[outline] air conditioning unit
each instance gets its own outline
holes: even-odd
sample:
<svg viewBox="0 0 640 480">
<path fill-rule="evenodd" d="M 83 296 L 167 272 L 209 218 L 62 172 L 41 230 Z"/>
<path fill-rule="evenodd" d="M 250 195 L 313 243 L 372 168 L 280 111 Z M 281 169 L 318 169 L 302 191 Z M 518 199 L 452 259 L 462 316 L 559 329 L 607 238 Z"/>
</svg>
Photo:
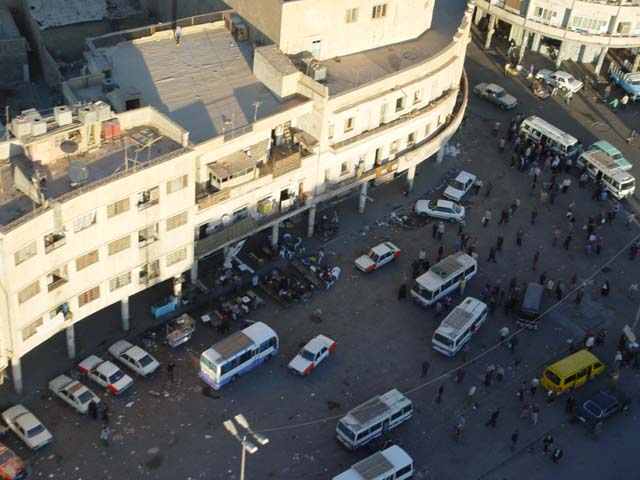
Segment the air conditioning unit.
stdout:
<svg viewBox="0 0 640 480">
<path fill-rule="evenodd" d="M 34 108 L 24 110 L 20 113 L 23 117 L 28 118 L 41 117 L 40 113 Z"/>
<path fill-rule="evenodd" d="M 310 67 L 308 74 L 313 80 L 318 81 L 322 81 L 326 79 L 326 67 L 322 66 L 318 62 L 314 62 Z"/>
<path fill-rule="evenodd" d="M 38 116 L 33 116 L 30 118 L 31 126 L 31 135 L 36 136 L 44 134 L 47 132 L 47 126 L 46 122 L 42 117 Z"/>
<path fill-rule="evenodd" d="M 60 126 L 68 125 L 73 123 L 73 117 L 72 110 L 67 106 L 56 106 L 53 110 L 56 123 Z"/>
<path fill-rule="evenodd" d="M 82 124 L 89 125 L 95 123 L 97 120 L 97 114 L 95 109 L 93 105 L 86 105 L 78 108 L 78 118 Z"/>
<path fill-rule="evenodd" d="M 98 101 L 93 104 L 96 111 L 97 116 L 97 120 L 101 122 L 109 119 L 111 114 L 111 110 L 110 105 L 102 101 Z"/>
<path fill-rule="evenodd" d="M 31 135 L 32 124 L 31 123 L 31 119 L 27 118 L 23 116 L 18 116 L 12 120 L 11 128 L 14 134 L 18 138 L 22 138 L 26 136 Z"/>
</svg>

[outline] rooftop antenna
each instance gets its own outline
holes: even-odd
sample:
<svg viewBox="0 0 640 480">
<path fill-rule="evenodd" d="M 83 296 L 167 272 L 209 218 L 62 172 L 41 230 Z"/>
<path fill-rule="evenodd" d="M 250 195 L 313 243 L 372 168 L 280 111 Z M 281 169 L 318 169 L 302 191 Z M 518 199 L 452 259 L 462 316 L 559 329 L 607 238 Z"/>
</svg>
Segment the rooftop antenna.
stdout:
<svg viewBox="0 0 640 480">
<path fill-rule="evenodd" d="M 255 123 L 257 121 L 258 111 L 259 108 L 262 104 L 262 102 L 258 100 L 251 104 L 254 106 L 254 115 L 253 122 Z"/>
</svg>

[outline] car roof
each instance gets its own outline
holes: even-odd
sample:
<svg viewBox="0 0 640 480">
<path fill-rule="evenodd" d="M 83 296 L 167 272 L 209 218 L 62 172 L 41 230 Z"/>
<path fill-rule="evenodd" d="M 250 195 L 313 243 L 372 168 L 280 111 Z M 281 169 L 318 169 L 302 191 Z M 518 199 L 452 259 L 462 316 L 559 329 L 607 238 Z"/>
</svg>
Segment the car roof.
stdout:
<svg viewBox="0 0 640 480">
<path fill-rule="evenodd" d="M 117 355 L 119 355 L 130 349 L 133 345 L 129 342 L 123 339 L 118 341 L 113 344 L 109 348 L 110 353 L 114 353 Z"/>
<path fill-rule="evenodd" d="M 558 70 L 554 72 L 556 75 L 556 76 L 563 77 L 573 77 L 573 75 L 572 75 L 567 72 L 559 70 Z"/>
<path fill-rule="evenodd" d="M 441 206 L 445 207 L 452 208 L 456 205 L 454 202 L 448 200 L 440 199 L 438 200 L 437 201 L 437 206 Z"/>
<path fill-rule="evenodd" d="M 312 353 L 316 353 L 322 349 L 323 347 L 327 347 L 328 346 L 326 342 L 322 340 L 321 335 L 318 335 L 312 339 L 305 345 L 304 349 Z"/>
<path fill-rule="evenodd" d="M 597 357 L 587 350 L 583 349 L 556 362 L 549 366 L 548 368 L 552 368 L 553 372 L 562 377 L 565 377 L 571 375 L 581 368 L 597 363 L 602 363 Z"/>
<path fill-rule="evenodd" d="M 616 398 L 604 391 L 600 391 L 588 400 L 594 403 L 603 409 L 607 409 L 609 407 L 618 403 L 618 401 Z"/>
<path fill-rule="evenodd" d="M 31 412 L 27 411 L 13 420 L 15 423 L 20 425 L 25 431 L 27 431 L 34 427 L 41 425 L 41 423 Z"/>
<path fill-rule="evenodd" d="M 125 353 L 126 353 L 131 357 L 135 359 L 139 359 L 144 357 L 149 354 L 148 353 L 140 347 L 136 345 L 133 345 L 132 347 L 128 349 Z"/>
<path fill-rule="evenodd" d="M 97 367 L 96 370 L 108 376 L 109 376 L 119 370 L 120 369 L 116 365 L 109 361 L 105 361 Z"/>
<path fill-rule="evenodd" d="M 504 90 L 504 88 L 494 83 L 490 83 L 485 86 L 485 88 L 486 88 L 498 91 L 503 90 Z"/>
<path fill-rule="evenodd" d="M 469 179 L 476 179 L 476 176 L 470 173 L 463 170 L 464 171 L 460 171 L 456 177 L 455 176 L 456 180 L 460 180 L 465 181 Z"/>
<path fill-rule="evenodd" d="M 389 247 L 388 242 L 384 242 L 378 245 L 377 245 L 371 249 L 373 252 L 379 255 L 386 253 L 391 250 L 393 249 Z"/>
</svg>

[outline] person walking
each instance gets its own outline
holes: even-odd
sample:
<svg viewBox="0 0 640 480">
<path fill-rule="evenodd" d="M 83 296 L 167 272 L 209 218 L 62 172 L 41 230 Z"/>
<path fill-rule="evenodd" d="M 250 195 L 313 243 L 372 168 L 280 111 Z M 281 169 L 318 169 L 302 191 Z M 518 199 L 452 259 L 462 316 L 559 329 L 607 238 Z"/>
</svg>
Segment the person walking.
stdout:
<svg viewBox="0 0 640 480">
<path fill-rule="evenodd" d="M 560 447 L 556 447 L 552 455 L 552 459 L 554 463 L 559 464 L 560 461 L 563 456 L 563 452 L 561 448 Z"/>
<path fill-rule="evenodd" d="M 102 429 L 100 433 L 100 439 L 104 445 L 105 447 L 109 447 L 110 432 L 109 427 L 105 425 Z"/>
<path fill-rule="evenodd" d="M 437 392 L 436 403 L 441 403 L 443 394 L 444 392 L 444 384 L 442 384 L 438 387 Z"/>
<path fill-rule="evenodd" d="M 472 385 L 469 389 L 467 393 L 467 404 L 473 408 L 475 410 L 477 407 L 475 403 L 474 402 L 474 396 L 477 390 L 475 385 Z"/>
<path fill-rule="evenodd" d="M 491 246 L 490 249 L 488 260 L 488 262 L 490 262 L 497 263 L 496 258 L 496 251 L 495 247 Z"/>
<path fill-rule="evenodd" d="M 435 261 L 439 262 L 442 259 L 443 255 L 443 245 L 440 245 L 437 252 L 437 260 Z"/>
<path fill-rule="evenodd" d="M 613 112 L 617 112 L 618 104 L 619 106 L 619 101 L 617 98 L 613 98 L 613 99 L 609 104 Z"/>
<path fill-rule="evenodd" d="M 430 367 L 430 363 L 428 360 L 424 360 L 422 363 L 421 368 L 421 372 L 420 377 L 423 378 L 427 376 Z"/>
<path fill-rule="evenodd" d="M 531 213 L 531 224 L 535 224 L 536 218 L 537 220 L 538 212 L 536 208 L 535 208 L 534 208 Z"/>
<path fill-rule="evenodd" d="M 562 233 L 560 228 L 558 227 L 556 227 L 553 232 L 553 236 L 552 245 L 554 247 L 556 246 L 561 234 Z"/>
<path fill-rule="evenodd" d="M 533 425 L 537 425 L 539 417 L 540 407 L 536 404 L 534 404 L 531 409 L 531 420 Z"/>
<path fill-rule="evenodd" d="M 516 448 L 519 438 L 519 430 L 517 429 L 512 433 L 511 438 L 511 448 L 512 452 Z"/>
<path fill-rule="evenodd" d="M 501 383 L 503 379 L 505 371 L 504 368 L 500 365 L 499 365 L 496 370 L 496 379 L 498 383 Z"/>
<path fill-rule="evenodd" d="M 632 128 L 629 132 L 626 138 L 626 143 L 628 144 L 632 142 L 636 135 L 636 130 Z"/>
<path fill-rule="evenodd" d="M 486 427 L 490 426 L 494 428 L 496 427 L 498 417 L 499 417 L 500 410 L 501 409 L 497 408 L 491 414 L 489 419 L 485 425 Z"/>
<path fill-rule="evenodd" d="M 565 413 L 571 416 L 573 416 L 575 408 L 576 402 L 576 398 L 572 393 L 567 399 L 565 405 Z"/>
<path fill-rule="evenodd" d="M 596 241 L 596 254 L 599 255 L 601 253 L 604 241 L 604 239 L 603 235 L 598 235 Z"/>
<path fill-rule="evenodd" d="M 540 285 L 545 286 L 546 278 L 547 278 L 546 271 L 545 271 L 540 275 L 539 280 Z"/>
<path fill-rule="evenodd" d="M 445 232 L 445 226 L 443 222 L 441 221 L 440 221 L 437 228 L 437 237 L 439 241 L 442 241 L 443 236 Z"/>
<path fill-rule="evenodd" d="M 407 279 L 406 274 L 404 274 L 402 283 L 401 284 L 398 291 L 398 299 L 399 301 L 405 299 L 407 296 Z"/>
<path fill-rule="evenodd" d="M 459 290 L 461 297 L 462 295 L 463 297 L 466 286 L 466 279 L 463 277 L 460 282 L 459 285 Z"/>
<path fill-rule="evenodd" d="M 547 455 L 549 453 L 552 446 L 554 442 L 554 440 L 553 436 L 549 433 L 547 433 L 543 439 L 543 455 Z"/>
<path fill-rule="evenodd" d="M 595 343 L 595 338 L 593 335 L 589 335 L 586 339 L 584 343 L 586 349 L 590 352 L 593 350 Z"/>
<path fill-rule="evenodd" d="M 518 229 L 517 233 L 516 234 L 516 243 L 518 247 L 522 247 L 523 233 L 522 229 Z"/>
<path fill-rule="evenodd" d="M 578 305 L 580 304 L 584 295 L 584 288 L 580 286 L 576 292 L 575 300 L 575 304 Z"/>
<path fill-rule="evenodd" d="M 97 420 L 98 416 L 98 412 L 97 403 L 93 400 L 91 400 L 88 406 L 88 410 L 89 416 L 92 420 Z"/>
<path fill-rule="evenodd" d="M 109 409 L 105 403 L 102 403 L 101 416 L 104 425 L 107 426 L 109 425 L 109 421 L 110 413 Z"/>
<path fill-rule="evenodd" d="M 487 227 L 491 219 L 492 215 L 491 209 L 487 209 L 485 212 L 484 216 L 482 219 L 482 223 L 483 227 Z"/>
<path fill-rule="evenodd" d="M 533 258 L 532 269 L 535 271 L 537 267 L 537 264 L 539 260 L 540 255 L 540 251 L 538 249 L 534 254 Z"/>
<path fill-rule="evenodd" d="M 618 371 L 620 368 L 622 361 L 623 358 L 621 350 L 617 350 L 613 360 L 612 369 L 614 371 Z"/>
<path fill-rule="evenodd" d="M 547 393 L 546 398 L 547 396 L 547 405 L 552 405 L 555 400 L 555 394 L 553 390 L 548 390 Z"/>
<path fill-rule="evenodd" d="M 570 232 L 566 237 L 563 243 L 563 247 L 565 250 L 569 250 L 569 247 L 572 240 L 572 235 Z"/>
<path fill-rule="evenodd" d="M 432 225 L 432 238 L 436 238 L 438 231 L 439 224 L 435 223 Z"/>
<path fill-rule="evenodd" d="M 182 36 L 182 29 L 180 25 L 178 25 L 177 27 L 176 25 L 174 36 L 175 36 L 176 44 L 179 45 L 180 45 L 180 41 Z"/>
<path fill-rule="evenodd" d="M 628 94 L 625 93 L 621 99 L 620 100 L 620 106 L 622 110 L 626 109 L 626 107 L 629 101 L 629 97 Z"/>
<path fill-rule="evenodd" d="M 498 235 L 496 243 L 496 247 L 497 251 L 501 252 L 504 240 L 504 238 L 502 235 Z"/>
<path fill-rule="evenodd" d="M 519 401 L 522 402 L 524 401 L 525 386 L 524 382 L 519 382 L 521 383 L 517 386 L 517 390 L 516 395 Z"/>
<path fill-rule="evenodd" d="M 501 122 L 500 121 L 496 121 L 494 124 L 492 131 L 492 135 L 496 136 L 498 134 L 501 124 Z"/>
<path fill-rule="evenodd" d="M 499 331 L 499 343 L 504 343 L 504 342 L 507 338 L 509 335 L 509 329 L 505 324 Z"/>
<path fill-rule="evenodd" d="M 536 391 L 540 384 L 540 382 L 538 378 L 537 377 L 533 377 L 530 382 L 530 393 L 532 397 L 535 396 Z"/>
<path fill-rule="evenodd" d="M 612 84 L 607 84 L 604 90 L 603 95 L 603 101 L 606 103 L 611 93 L 612 88 L 611 85 Z"/>
<path fill-rule="evenodd" d="M 169 361 L 169 362 L 167 365 L 167 372 L 169 379 L 171 383 L 174 383 L 174 376 L 175 364 L 173 361 Z"/>
<path fill-rule="evenodd" d="M 465 375 L 465 371 L 463 367 L 461 366 L 456 370 L 454 379 L 455 383 L 461 383 L 463 380 Z"/>
</svg>

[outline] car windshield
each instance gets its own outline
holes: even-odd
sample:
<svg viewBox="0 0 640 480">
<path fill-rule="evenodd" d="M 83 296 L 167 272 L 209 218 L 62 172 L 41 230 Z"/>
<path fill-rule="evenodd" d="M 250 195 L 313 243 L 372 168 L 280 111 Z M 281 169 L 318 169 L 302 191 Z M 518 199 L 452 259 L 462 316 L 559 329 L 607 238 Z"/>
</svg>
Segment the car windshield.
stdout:
<svg viewBox="0 0 640 480">
<path fill-rule="evenodd" d="M 109 377 L 109 382 L 110 384 L 114 384 L 122 378 L 124 377 L 124 372 L 123 372 L 120 370 L 117 371 L 110 376 Z"/>
<path fill-rule="evenodd" d="M 315 359 L 315 355 L 308 351 L 303 349 L 303 350 L 300 351 L 300 356 L 305 359 L 305 360 L 312 361 Z"/>
<path fill-rule="evenodd" d="M 569 83 L 571 83 L 575 81 L 575 78 L 569 75 L 569 76 L 566 77 L 566 81 Z"/>
<path fill-rule="evenodd" d="M 555 374 L 551 371 L 547 369 L 545 372 L 545 375 L 553 384 L 558 385 L 560 384 L 560 378 Z"/>
<path fill-rule="evenodd" d="M 86 390 L 83 393 L 78 396 L 78 401 L 79 399 L 80 404 L 85 404 L 92 400 L 94 396 L 90 391 Z"/>
<path fill-rule="evenodd" d="M 11 459 L 15 456 L 14 455 L 12 451 L 8 449 L 7 449 L 0 453 L 0 465 L 4 465 L 6 463 Z"/>
<path fill-rule="evenodd" d="M 377 262 L 379 257 L 378 256 L 374 251 L 370 251 L 368 255 L 370 259 L 374 261 L 375 262 Z"/>
<path fill-rule="evenodd" d="M 457 205 L 453 205 L 453 207 L 452 207 L 454 212 L 456 213 L 460 213 L 461 211 L 461 207 Z"/>
<path fill-rule="evenodd" d="M 428 202 L 428 207 L 430 210 L 434 210 L 437 206 L 437 201 L 433 200 Z"/>
<path fill-rule="evenodd" d="M 45 427 L 41 424 L 40 424 L 36 426 L 35 426 L 27 431 L 27 437 L 32 438 L 45 431 Z"/>
<path fill-rule="evenodd" d="M 639 79 L 631 80 L 630 79 L 627 83 L 634 86 L 640 86 L 640 77 Z"/>
<path fill-rule="evenodd" d="M 495 92 L 494 93 L 494 94 L 496 98 L 500 98 L 504 96 L 505 95 L 505 91 L 503 90 L 499 90 Z"/>
<path fill-rule="evenodd" d="M 438 342 L 449 347 L 453 347 L 453 340 L 438 333 L 435 333 L 434 337 L 434 341 Z"/>
<path fill-rule="evenodd" d="M 454 179 L 450 184 L 451 187 L 458 190 L 464 190 L 464 184 L 458 180 L 456 179 Z"/>
<path fill-rule="evenodd" d="M 338 423 L 338 428 L 340 431 L 342 433 L 347 437 L 352 440 L 354 440 L 355 436 L 354 432 L 341 422 Z"/>
<path fill-rule="evenodd" d="M 138 364 L 139 363 L 141 367 L 145 367 L 153 362 L 153 360 L 150 355 L 146 354 L 138 360 Z"/>
<path fill-rule="evenodd" d="M 586 411 L 593 416 L 598 418 L 602 416 L 603 409 L 594 402 L 590 400 L 586 401 L 583 406 Z"/>
<path fill-rule="evenodd" d="M 634 180 L 632 180 L 622 183 L 622 190 L 625 190 L 633 188 L 634 184 Z"/>
</svg>

